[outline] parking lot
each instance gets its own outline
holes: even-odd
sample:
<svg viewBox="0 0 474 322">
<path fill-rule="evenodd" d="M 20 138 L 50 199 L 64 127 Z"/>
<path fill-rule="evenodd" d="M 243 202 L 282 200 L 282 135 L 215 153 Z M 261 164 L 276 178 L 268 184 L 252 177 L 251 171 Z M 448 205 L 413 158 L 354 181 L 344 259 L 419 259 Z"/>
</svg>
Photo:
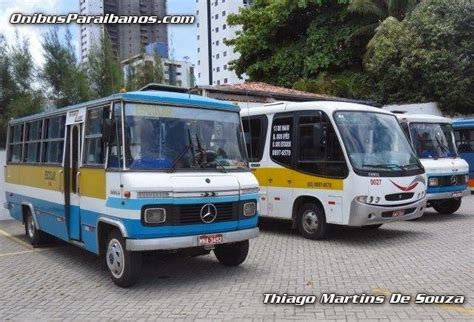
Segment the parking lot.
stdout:
<svg viewBox="0 0 474 322">
<path fill-rule="evenodd" d="M 22 224 L 14 221 L 0 221 L 0 319 L 30 320 L 73 319 L 224 319 L 305 319 L 352 320 L 356 318 L 366 320 L 472 320 L 474 316 L 474 195 L 464 199 L 462 208 L 456 215 L 446 216 L 429 211 L 418 221 L 394 223 L 375 231 L 359 229 L 335 228 L 327 241 L 312 241 L 304 239 L 291 230 L 290 222 L 263 219 L 261 226 L 261 236 L 252 242 L 249 257 L 242 266 L 235 268 L 221 267 L 213 255 L 191 258 L 182 258 L 175 255 L 147 257 L 141 282 L 131 289 L 120 289 L 113 284 L 95 256 L 76 247 L 57 242 L 38 249 L 31 249 L 25 241 Z M 263 304 L 263 294 L 269 292 L 295 294 L 311 294 L 319 297 L 323 293 L 352 294 L 379 294 L 388 295 L 395 292 L 411 295 L 419 293 L 466 295 L 466 302 L 462 305 L 434 304 L 383 304 L 379 305 L 359 304 L 309 304 L 304 306 Z"/>
</svg>

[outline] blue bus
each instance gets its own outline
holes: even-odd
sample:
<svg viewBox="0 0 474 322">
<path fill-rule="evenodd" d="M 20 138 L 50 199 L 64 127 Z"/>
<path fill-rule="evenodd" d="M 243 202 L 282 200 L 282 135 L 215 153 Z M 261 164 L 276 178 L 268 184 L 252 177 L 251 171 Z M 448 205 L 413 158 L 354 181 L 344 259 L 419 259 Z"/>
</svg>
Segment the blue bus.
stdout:
<svg viewBox="0 0 474 322">
<path fill-rule="evenodd" d="M 474 190 L 474 118 L 463 118 L 454 120 L 452 124 L 454 130 L 456 143 L 458 148 L 458 151 L 461 157 L 468 162 L 469 166 L 469 175 L 468 186 L 472 193 Z"/>
</svg>

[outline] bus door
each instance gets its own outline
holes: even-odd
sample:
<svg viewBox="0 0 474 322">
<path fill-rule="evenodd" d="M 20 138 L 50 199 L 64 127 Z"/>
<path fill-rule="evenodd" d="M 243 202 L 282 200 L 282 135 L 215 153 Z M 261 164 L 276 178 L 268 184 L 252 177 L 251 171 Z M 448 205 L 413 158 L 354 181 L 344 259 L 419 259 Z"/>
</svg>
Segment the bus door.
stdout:
<svg viewBox="0 0 474 322">
<path fill-rule="evenodd" d="M 263 185 L 267 186 L 267 207 L 269 216 L 285 218 L 291 218 L 294 196 L 294 171 L 291 170 L 294 147 L 293 137 L 294 135 L 294 118 L 291 114 L 285 113 L 275 114 L 271 125 L 270 148 L 270 158 L 272 162 L 282 166 L 284 168 L 279 168 L 275 167 L 269 168 L 266 174 Z"/>
<path fill-rule="evenodd" d="M 80 173 L 79 169 L 80 165 L 82 146 L 82 139 L 83 127 L 85 116 L 85 108 L 73 111 L 69 111 L 66 120 L 66 146 L 64 167 L 65 179 L 64 185 L 65 205 L 65 214 L 69 238 L 75 240 L 81 240 L 80 231 L 80 196 L 79 185 Z"/>
</svg>

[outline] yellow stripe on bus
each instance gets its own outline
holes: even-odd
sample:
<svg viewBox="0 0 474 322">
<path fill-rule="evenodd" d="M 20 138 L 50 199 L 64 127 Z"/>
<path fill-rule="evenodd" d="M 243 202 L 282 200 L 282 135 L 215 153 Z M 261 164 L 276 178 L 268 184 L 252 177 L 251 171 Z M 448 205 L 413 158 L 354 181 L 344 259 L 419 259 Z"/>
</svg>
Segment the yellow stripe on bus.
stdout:
<svg viewBox="0 0 474 322">
<path fill-rule="evenodd" d="M 252 171 L 257 178 L 261 186 L 268 186 L 275 187 L 315 189 L 332 190 L 343 190 L 343 179 L 336 179 L 320 177 L 301 173 L 287 168 L 253 168 Z"/>
<path fill-rule="evenodd" d="M 64 191 L 64 175 L 63 168 L 59 166 L 27 165 L 10 165 L 5 168 L 5 181 L 8 183 L 55 191 Z M 105 169 L 101 168 L 80 168 L 79 185 L 79 193 L 83 196 L 100 199 L 106 199 Z"/>
</svg>

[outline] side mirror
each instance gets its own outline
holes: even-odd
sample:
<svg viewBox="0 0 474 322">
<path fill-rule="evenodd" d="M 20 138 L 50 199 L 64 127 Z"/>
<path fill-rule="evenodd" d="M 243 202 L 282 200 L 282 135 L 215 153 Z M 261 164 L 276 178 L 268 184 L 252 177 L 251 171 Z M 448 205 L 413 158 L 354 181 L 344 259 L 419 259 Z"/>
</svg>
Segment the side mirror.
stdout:
<svg viewBox="0 0 474 322">
<path fill-rule="evenodd" d="M 103 123 L 102 130 L 102 141 L 108 145 L 112 144 L 115 140 L 116 134 L 116 125 L 114 120 L 112 119 L 105 119 Z"/>
</svg>

